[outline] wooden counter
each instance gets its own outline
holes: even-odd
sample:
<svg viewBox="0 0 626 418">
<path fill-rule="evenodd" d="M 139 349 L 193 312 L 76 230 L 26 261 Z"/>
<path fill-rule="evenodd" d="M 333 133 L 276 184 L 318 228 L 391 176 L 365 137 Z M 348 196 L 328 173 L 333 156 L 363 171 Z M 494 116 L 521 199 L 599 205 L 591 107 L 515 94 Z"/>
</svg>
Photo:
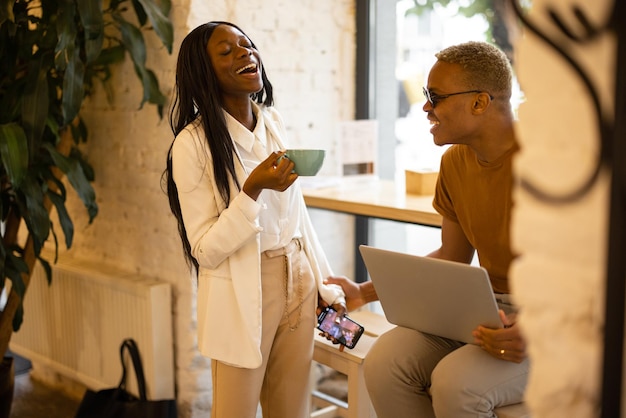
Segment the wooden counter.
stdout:
<svg viewBox="0 0 626 418">
<path fill-rule="evenodd" d="M 430 226 L 441 227 L 442 218 L 432 207 L 432 196 L 409 195 L 405 193 L 404 185 L 388 180 L 366 177 L 368 178 L 343 178 L 313 187 L 308 186 L 305 182 L 302 187 L 305 200 L 308 207 L 328 210 L 372 218 L 384 219 Z"/>
</svg>

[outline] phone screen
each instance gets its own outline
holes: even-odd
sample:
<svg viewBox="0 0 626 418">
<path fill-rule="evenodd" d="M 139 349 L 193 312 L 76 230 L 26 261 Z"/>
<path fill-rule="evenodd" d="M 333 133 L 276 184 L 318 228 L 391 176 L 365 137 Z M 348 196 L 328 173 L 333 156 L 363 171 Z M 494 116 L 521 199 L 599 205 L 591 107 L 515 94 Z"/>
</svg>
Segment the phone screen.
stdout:
<svg viewBox="0 0 626 418">
<path fill-rule="evenodd" d="M 364 327 L 348 317 L 339 315 L 331 306 L 322 311 L 318 317 L 318 329 L 327 333 L 336 339 L 341 344 L 351 349 L 354 348 L 364 331 Z"/>
</svg>

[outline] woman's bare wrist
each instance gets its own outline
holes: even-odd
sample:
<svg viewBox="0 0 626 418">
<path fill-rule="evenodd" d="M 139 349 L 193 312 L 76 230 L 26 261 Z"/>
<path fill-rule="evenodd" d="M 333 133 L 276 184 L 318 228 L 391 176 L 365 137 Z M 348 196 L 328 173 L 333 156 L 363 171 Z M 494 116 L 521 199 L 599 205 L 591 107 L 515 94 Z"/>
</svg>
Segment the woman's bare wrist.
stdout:
<svg viewBox="0 0 626 418">
<path fill-rule="evenodd" d="M 359 284 L 361 296 L 362 299 L 367 303 L 373 302 L 378 300 L 378 297 L 372 282 L 370 281 Z"/>
</svg>

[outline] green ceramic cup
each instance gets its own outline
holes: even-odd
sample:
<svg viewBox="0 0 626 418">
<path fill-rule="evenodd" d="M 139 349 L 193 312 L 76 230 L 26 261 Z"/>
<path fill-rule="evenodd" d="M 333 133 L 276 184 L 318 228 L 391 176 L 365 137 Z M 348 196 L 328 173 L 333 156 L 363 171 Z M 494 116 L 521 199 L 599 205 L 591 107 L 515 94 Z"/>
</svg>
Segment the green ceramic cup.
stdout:
<svg viewBox="0 0 626 418">
<path fill-rule="evenodd" d="M 289 159 L 294 162 L 295 166 L 294 171 L 300 176 L 315 176 L 322 167 L 325 156 L 325 150 L 317 149 L 287 149 L 285 155 Z"/>
</svg>

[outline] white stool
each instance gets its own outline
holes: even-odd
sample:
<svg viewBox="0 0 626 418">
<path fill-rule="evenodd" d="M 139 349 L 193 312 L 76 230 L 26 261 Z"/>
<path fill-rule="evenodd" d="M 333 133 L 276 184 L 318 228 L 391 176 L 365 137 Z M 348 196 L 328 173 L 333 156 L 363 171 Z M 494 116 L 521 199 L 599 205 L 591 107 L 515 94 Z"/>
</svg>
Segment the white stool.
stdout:
<svg viewBox="0 0 626 418">
<path fill-rule="evenodd" d="M 348 402 L 333 397 L 315 390 L 313 392 L 313 404 L 320 408 L 311 413 L 311 418 L 377 418 L 370 401 L 363 377 L 363 365 L 365 357 L 378 336 L 395 326 L 387 321 L 385 317 L 367 310 L 351 313 L 350 317 L 365 327 L 365 332 L 354 349 L 346 349 L 341 353 L 336 345 L 318 335 L 319 331 L 315 331 L 315 342 L 313 360 L 331 368 L 347 376 L 348 384 Z M 498 408 L 494 411 L 499 418 L 531 418 L 523 403 Z"/>
</svg>

